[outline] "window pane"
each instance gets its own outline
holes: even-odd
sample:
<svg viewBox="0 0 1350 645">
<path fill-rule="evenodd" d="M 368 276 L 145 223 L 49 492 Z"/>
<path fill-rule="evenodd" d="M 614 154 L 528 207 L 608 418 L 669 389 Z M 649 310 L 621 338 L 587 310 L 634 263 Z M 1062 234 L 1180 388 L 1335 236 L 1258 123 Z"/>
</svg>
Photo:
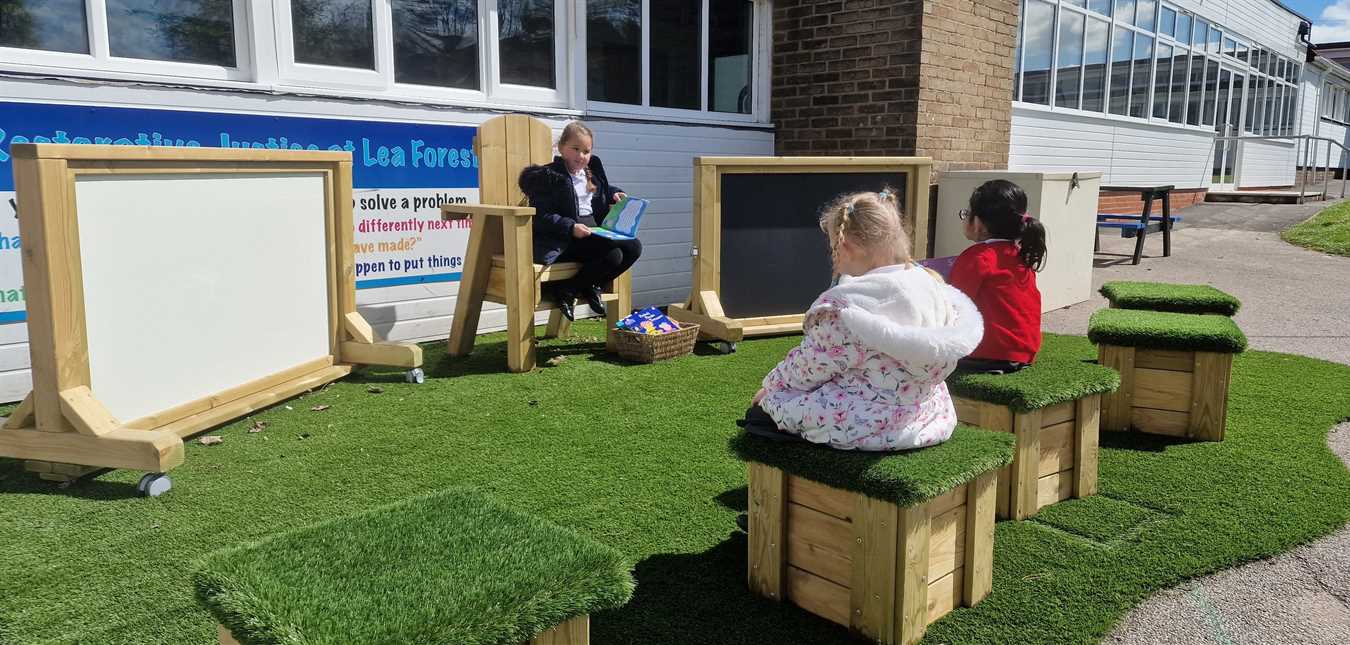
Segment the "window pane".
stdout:
<svg viewBox="0 0 1350 645">
<path fill-rule="evenodd" d="M 112 56 L 130 58 L 209 64 L 236 67 L 233 9 L 232 0 L 106 0 L 110 52 Z"/>
<path fill-rule="evenodd" d="M 393 0 L 392 8 L 396 82 L 476 90 L 480 88 L 478 45 L 478 0 Z"/>
<path fill-rule="evenodd" d="M 295 61 L 302 63 L 367 69 L 374 70 L 372 5 L 370 0 L 291 0 L 292 24 Z"/>
<path fill-rule="evenodd" d="M 1169 7 L 1161 7 L 1159 27 L 1158 26 L 1159 33 L 1171 36 L 1175 36 L 1176 20 L 1177 16 L 1175 10 Z"/>
<path fill-rule="evenodd" d="M 1193 33 L 1192 45 L 1198 49 L 1203 49 L 1208 30 L 1208 22 L 1197 18 L 1194 22 L 1195 27 Z"/>
<path fill-rule="evenodd" d="M 1184 115 L 1188 73 L 1187 68 L 1189 57 L 1184 50 L 1176 47 L 1172 65 L 1172 78 L 1170 86 L 1170 101 L 1168 109 L 1168 120 L 1175 123 L 1181 123 Z"/>
<path fill-rule="evenodd" d="M 1153 38 L 1136 33 L 1135 39 L 1133 81 L 1132 86 L 1129 115 L 1135 117 L 1143 118 L 1148 116 L 1148 106 L 1150 83 L 1150 73 L 1153 60 Z"/>
<path fill-rule="evenodd" d="M 1063 0 L 1063 4 L 1070 5 L 1077 7 L 1082 8 L 1086 6 L 1085 0 Z"/>
<path fill-rule="evenodd" d="M 0 46 L 86 54 L 90 52 L 84 0 L 0 0 Z"/>
<path fill-rule="evenodd" d="M 1133 21 L 1135 14 L 1135 10 L 1136 0 L 1115 0 L 1115 16 L 1119 21 L 1128 23 Z"/>
<path fill-rule="evenodd" d="M 1211 25 L 1208 32 L 1207 49 L 1210 53 L 1219 53 L 1221 37 L 1221 33 L 1218 27 Z"/>
<path fill-rule="evenodd" d="M 1137 13 L 1135 23 L 1136 26 L 1150 31 L 1154 31 L 1155 7 L 1156 9 L 1155 0 L 1137 0 Z"/>
<path fill-rule="evenodd" d="M 1190 71 L 1190 82 L 1188 90 L 1188 95 L 1186 117 L 1186 123 L 1190 125 L 1198 125 L 1200 121 L 1203 92 L 1203 82 L 1205 59 L 1203 55 L 1191 56 Z"/>
<path fill-rule="evenodd" d="M 1244 43 L 1238 42 L 1236 50 L 1236 57 L 1244 63 L 1248 63 L 1249 51 L 1248 46 Z"/>
<path fill-rule="evenodd" d="M 1024 26 L 1025 32 L 1022 101 L 1030 103 L 1049 104 L 1049 82 L 1053 36 L 1055 6 L 1038 0 L 1030 0 L 1027 5 L 1027 11 Z"/>
<path fill-rule="evenodd" d="M 1229 115 L 1230 135 L 1236 135 L 1240 134 L 1239 127 L 1242 121 L 1242 103 L 1244 92 L 1246 79 L 1244 75 L 1234 74 L 1232 82 L 1232 102 Z"/>
<path fill-rule="evenodd" d="M 708 109 L 714 111 L 750 114 L 752 109 L 753 75 L 752 45 L 753 33 L 753 3 L 743 0 L 709 0 Z M 696 69 L 698 46 L 696 42 L 694 56 Z"/>
<path fill-rule="evenodd" d="M 1129 84 L 1133 47 L 1133 31 L 1117 26 L 1114 31 L 1112 50 L 1111 80 L 1108 107 L 1109 113 L 1124 115 L 1128 112 Z"/>
<path fill-rule="evenodd" d="M 1154 94 L 1152 116 L 1156 118 L 1166 119 L 1169 105 L 1168 94 L 1171 85 L 1172 57 L 1172 47 L 1165 45 L 1159 44 L 1157 54 L 1158 59 L 1155 74 Z"/>
<path fill-rule="evenodd" d="M 1018 28 L 1013 60 L 1013 79 L 1012 97 L 1014 102 L 1021 101 L 1021 82 L 1023 37 L 1021 21 L 1019 20 Z M 1019 16 L 1026 16 L 1025 0 L 1022 0 L 1019 13 Z"/>
<path fill-rule="evenodd" d="M 701 0 L 664 0 L 650 3 L 650 66 L 649 70 L 650 102 L 651 106 L 691 109 L 701 109 L 700 78 L 696 71 L 700 67 Z"/>
<path fill-rule="evenodd" d="M 1218 75 L 1217 90 L 1215 104 L 1216 110 L 1215 131 L 1221 136 L 1226 136 L 1227 134 L 1224 129 L 1228 120 L 1231 74 L 1227 69 L 1223 69 Z"/>
<path fill-rule="evenodd" d="M 1230 56 L 1236 56 L 1236 41 L 1230 38 L 1223 38 L 1222 42 L 1223 50 L 1223 54 Z"/>
<path fill-rule="evenodd" d="M 1293 135 L 1296 121 L 1295 116 L 1295 112 L 1297 105 L 1297 89 L 1293 87 L 1287 88 L 1284 135 Z"/>
<path fill-rule="evenodd" d="M 498 0 L 499 72 L 501 83 L 549 88 L 556 88 L 555 70 L 555 13 L 554 0 Z"/>
<path fill-rule="evenodd" d="M 1097 12 L 1103 15 L 1110 16 L 1111 14 L 1111 0 L 1088 0 L 1087 5 L 1089 10 Z"/>
<path fill-rule="evenodd" d="M 1060 15 L 1059 44 L 1055 98 L 1055 105 L 1060 107 L 1079 108 L 1079 87 L 1083 54 L 1083 41 L 1086 15 L 1073 12 L 1064 11 Z"/>
<path fill-rule="evenodd" d="M 1217 93 L 1218 71 L 1219 67 L 1217 62 L 1212 61 L 1208 61 L 1206 65 L 1205 90 L 1205 102 L 1203 114 L 1203 125 L 1210 126 L 1214 125 L 1218 97 Z"/>
<path fill-rule="evenodd" d="M 590 100 L 634 104 L 641 103 L 641 0 L 587 0 L 587 76 L 588 96 Z"/>
<path fill-rule="evenodd" d="M 1176 29 L 1175 36 L 1176 40 L 1184 44 L 1188 43 L 1190 39 L 1191 17 L 1187 14 L 1178 14 L 1176 21 Z"/>
<path fill-rule="evenodd" d="M 1108 21 L 1093 19 L 1087 22 L 1083 96 L 1082 109 L 1099 113 L 1105 109 L 1106 85 L 1106 65 L 1110 34 L 1110 26 Z"/>
</svg>

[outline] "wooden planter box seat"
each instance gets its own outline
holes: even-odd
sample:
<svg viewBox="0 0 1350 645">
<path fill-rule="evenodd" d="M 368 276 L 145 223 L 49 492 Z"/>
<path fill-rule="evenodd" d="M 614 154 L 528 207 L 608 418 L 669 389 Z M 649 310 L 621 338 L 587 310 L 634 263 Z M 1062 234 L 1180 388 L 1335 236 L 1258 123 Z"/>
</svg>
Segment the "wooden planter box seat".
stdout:
<svg viewBox="0 0 1350 645">
<path fill-rule="evenodd" d="M 1234 316 L 1242 305 L 1237 298 L 1210 285 L 1201 285 L 1127 281 L 1111 281 L 1103 284 L 1100 291 L 1113 308 Z"/>
</svg>

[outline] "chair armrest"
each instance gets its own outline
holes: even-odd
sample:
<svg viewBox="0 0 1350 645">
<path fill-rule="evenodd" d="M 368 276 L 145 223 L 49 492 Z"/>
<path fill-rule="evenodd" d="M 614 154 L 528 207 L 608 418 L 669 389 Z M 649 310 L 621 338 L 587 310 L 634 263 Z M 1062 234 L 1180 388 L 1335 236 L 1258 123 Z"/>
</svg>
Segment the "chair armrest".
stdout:
<svg viewBox="0 0 1350 645">
<path fill-rule="evenodd" d="M 442 220 L 451 220 L 462 219 L 475 215 L 511 217 L 533 217 L 536 210 L 532 207 L 521 207 L 490 205 L 446 204 L 441 206 Z"/>
</svg>

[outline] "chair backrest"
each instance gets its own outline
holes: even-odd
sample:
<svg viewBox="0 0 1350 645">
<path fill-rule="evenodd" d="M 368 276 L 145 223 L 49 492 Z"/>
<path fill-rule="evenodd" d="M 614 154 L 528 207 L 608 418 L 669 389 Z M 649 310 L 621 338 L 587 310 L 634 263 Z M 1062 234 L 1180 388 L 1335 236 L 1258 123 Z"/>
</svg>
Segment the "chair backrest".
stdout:
<svg viewBox="0 0 1350 645">
<path fill-rule="evenodd" d="M 525 198 L 519 188 L 518 179 L 522 170 L 529 165 L 549 163 L 553 158 L 552 130 L 543 122 L 527 115 L 510 114 L 492 118 L 480 125 L 474 140 L 474 149 L 479 161 L 480 204 L 490 205 L 515 206 L 525 204 Z"/>
</svg>

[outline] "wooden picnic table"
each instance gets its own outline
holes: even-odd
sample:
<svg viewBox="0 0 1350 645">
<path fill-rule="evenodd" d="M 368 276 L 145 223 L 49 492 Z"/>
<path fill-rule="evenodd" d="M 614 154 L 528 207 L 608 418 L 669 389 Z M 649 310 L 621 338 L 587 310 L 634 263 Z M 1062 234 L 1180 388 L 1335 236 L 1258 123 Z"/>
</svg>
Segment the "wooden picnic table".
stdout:
<svg viewBox="0 0 1350 645">
<path fill-rule="evenodd" d="M 1181 219 L 1172 217 L 1170 207 L 1170 192 L 1174 189 L 1174 185 L 1103 185 L 1099 188 L 1101 193 L 1113 192 L 1124 193 L 1134 192 L 1140 194 L 1143 204 L 1140 216 L 1135 220 L 1131 214 L 1098 213 L 1098 227 L 1116 228 L 1135 231 L 1136 243 L 1132 263 L 1137 266 L 1141 260 L 1143 247 L 1149 227 L 1150 221 L 1159 222 L 1163 237 L 1163 257 L 1170 257 L 1170 234 L 1174 221 Z M 1155 198 L 1162 201 L 1162 215 L 1158 217 L 1151 216 L 1151 211 Z M 1099 240 L 1094 245 L 1094 252 L 1100 249 Z"/>
</svg>

